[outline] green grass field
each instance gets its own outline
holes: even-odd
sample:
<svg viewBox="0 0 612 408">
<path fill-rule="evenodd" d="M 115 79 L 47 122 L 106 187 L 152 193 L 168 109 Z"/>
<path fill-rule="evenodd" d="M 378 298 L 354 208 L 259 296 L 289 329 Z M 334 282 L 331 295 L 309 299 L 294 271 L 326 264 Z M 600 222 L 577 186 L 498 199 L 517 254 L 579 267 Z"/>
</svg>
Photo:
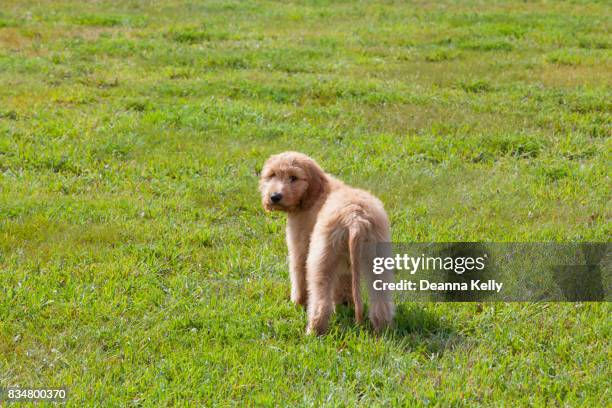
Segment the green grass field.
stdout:
<svg viewBox="0 0 612 408">
<path fill-rule="evenodd" d="M 485 1 L 380 2 L 96 1 L 3 1 L 0 5 L 0 387 L 69 387 L 69 406 L 272 405 L 545 406 L 611 406 L 611 305 L 606 303 L 400 304 L 395 328 L 379 336 L 353 324 L 351 310 L 342 308 L 334 317 L 328 337 L 305 337 L 306 314 L 290 303 L 283 214 L 264 214 L 257 190 L 257 174 L 268 154 L 290 149 L 312 154 L 326 170 L 351 184 L 370 190 L 382 199 L 391 218 L 393 241 L 609 241 L 611 236 L 612 18 L 608 1 L 489 2 Z"/>
</svg>

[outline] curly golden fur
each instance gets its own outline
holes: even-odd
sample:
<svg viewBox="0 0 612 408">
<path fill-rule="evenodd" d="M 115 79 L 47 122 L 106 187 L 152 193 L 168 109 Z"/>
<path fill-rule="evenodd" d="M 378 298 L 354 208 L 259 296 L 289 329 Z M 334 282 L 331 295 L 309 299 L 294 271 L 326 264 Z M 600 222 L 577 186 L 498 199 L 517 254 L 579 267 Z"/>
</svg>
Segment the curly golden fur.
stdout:
<svg viewBox="0 0 612 408">
<path fill-rule="evenodd" d="M 369 317 L 375 329 L 380 330 L 392 321 L 394 309 L 391 293 L 373 290 L 372 282 L 377 278 L 389 283 L 393 278 L 393 272 L 389 270 L 376 277 L 370 269 L 375 243 L 390 241 L 389 223 L 382 202 L 368 192 L 350 187 L 324 172 L 314 160 L 304 154 L 296 152 L 285 152 L 269 157 L 261 171 L 260 186 L 263 207 L 268 211 L 285 211 L 288 215 L 286 238 L 289 251 L 291 286 L 291 300 L 297 304 L 307 306 L 308 314 L 307 333 L 322 334 L 326 332 L 330 316 L 338 303 L 350 302 L 354 304 L 356 322 L 361 323 L 363 311 L 360 290 L 360 276 L 364 277 L 368 283 L 370 304 Z"/>
</svg>

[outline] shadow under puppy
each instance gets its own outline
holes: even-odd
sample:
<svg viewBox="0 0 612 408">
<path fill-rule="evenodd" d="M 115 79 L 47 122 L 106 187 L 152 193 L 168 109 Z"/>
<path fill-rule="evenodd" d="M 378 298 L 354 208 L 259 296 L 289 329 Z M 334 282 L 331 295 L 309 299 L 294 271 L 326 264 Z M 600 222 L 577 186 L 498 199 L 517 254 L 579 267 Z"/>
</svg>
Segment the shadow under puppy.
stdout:
<svg viewBox="0 0 612 408">
<path fill-rule="evenodd" d="M 368 285 L 370 302 L 369 317 L 376 330 L 382 329 L 392 321 L 394 312 L 392 294 L 388 291 L 375 291 L 372 282 L 377 279 L 391 283 L 394 273 L 389 269 L 378 275 L 373 274 L 371 267 L 377 242 L 390 242 L 389 222 L 381 201 L 368 192 L 350 187 L 324 172 L 314 160 L 304 154 L 296 152 L 284 152 L 270 157 L 263 167 L 259 184 L 264 208 L 269 211 L 285 211 L 288 215 L 286 237 L 290 260 L 291 298 L 296 304 L 307 305 L 308 315 L 307 333 L 322 334 L 327 330 L 330 316 L 336 304 L 353 301 L 357 323 L 361 323 L 363 311 L 360 290 L 360 276 L 365 276 Z"/>
</svg>

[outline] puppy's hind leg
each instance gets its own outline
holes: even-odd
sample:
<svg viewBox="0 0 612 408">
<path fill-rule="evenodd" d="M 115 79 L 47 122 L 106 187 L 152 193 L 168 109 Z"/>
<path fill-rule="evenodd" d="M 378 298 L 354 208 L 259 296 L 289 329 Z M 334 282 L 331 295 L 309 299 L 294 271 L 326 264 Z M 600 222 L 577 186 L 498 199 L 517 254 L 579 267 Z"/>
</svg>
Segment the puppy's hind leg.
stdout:
<svg viewBox="0 0 612 408">
<path fill-rule="evenodd" d="M 348 242 L 348 248 L 350 261 L 351 277 L 351 285 L 352 295 L 355 311 L 355 319 L 358 324 L 362 322 L 363 317 L 363 304 L 361 299 L 360 286 L 360 282 L 361 266 L 359 261 L 362 256 L 361 252 L 360 238 L 361 231 L 359 225 L 349 227 Z"/>
<path fill-rule="evenodd" d="M 323 334 L 327 331 L 329 322 L 330 315 L 334 310 L 334 301 L 333 297 L 338 278 L 336 271 L 336 267 L 339 260 L 336 252 L 329 244 L 327 239 L 323 238 L 319 235 L 319 239 L 311 241 L 307 262 L 308 309 L 308 319 L 307 334 L 314 334 L 319 335 Z"/>
<path fill-rule="evenodd" d="M 379 331 L 387 326 L 392 322 L 395 310 L 392 296 L 392 292 L 388 290 L 380 291 L 375 290 L 371 284 L 370 286 L 369 293 L 371 305 L 369 312 L 369 318 L 373 325 L 375 330 Z M 393 271 L 386 271 L 377 277 L 384 282 L 392 282 L 393 278 Z"/>
<path fill-rule="evenodd" d="M 386 269 L 380 274 L 374 274 L 372 270 L 373 260 L 376 255 L 376 244 L 370 244 L 365 246 L 368 249 L 364 251 L 364 257 L 367 267 L 363 269 L 368 285 L 370 306 L 369 311 L 369 318 L 375 330 L 378 331 L 386 327 L 392 322 L 395 311 L 392 291 L 388 290 L 375 290 L 374 280 L 379 280 L 386 283 L 394 282 L 394 271 L 391 269 Z M 390 244 L 382 245 L 381 252 L 378 256 L 390 257 L 392 254 Z"/>
</svg>

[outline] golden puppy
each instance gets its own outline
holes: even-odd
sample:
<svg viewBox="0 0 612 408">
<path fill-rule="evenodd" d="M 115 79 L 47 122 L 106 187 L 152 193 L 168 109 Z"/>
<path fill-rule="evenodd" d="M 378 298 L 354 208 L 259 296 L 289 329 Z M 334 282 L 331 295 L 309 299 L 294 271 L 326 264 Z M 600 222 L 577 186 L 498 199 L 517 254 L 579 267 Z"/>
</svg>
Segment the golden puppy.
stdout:
<svg viewBox="0 0 612 408">
<path fill-rule="evenodd" d="M 360 291 L 360 275 L 364 276 L 368 284 L 370 302 L 369 317 L 375 329 L 381 329 L 391 322 L 394 314 L 394 306 L 390 292 L 374 290 L 372 283 L 376 278 L 391 283 L 394 274 L 390 269 L 377 276 L 372 271 L 372 260 L 375 255 L 376 243 L 390 241 L 389 222 L 381 201 L 365 191 L 349 187 L 340 181 L 325 173 L 314 160 L 299 152 L 285 152 L 269 157 L 261 171 L 260 188 L 264 208 L 269 211 L 285 211 L 288 215 L 286 238 L 290 258 L 291 300 L 297 304 L 308 305 L 308 322 L 307 333 L 322 334 L 327 330 L 329 319 L 337 303 L 353 300 L 356 322 L 361 323 L 363 310 Z"/>
</svg>

